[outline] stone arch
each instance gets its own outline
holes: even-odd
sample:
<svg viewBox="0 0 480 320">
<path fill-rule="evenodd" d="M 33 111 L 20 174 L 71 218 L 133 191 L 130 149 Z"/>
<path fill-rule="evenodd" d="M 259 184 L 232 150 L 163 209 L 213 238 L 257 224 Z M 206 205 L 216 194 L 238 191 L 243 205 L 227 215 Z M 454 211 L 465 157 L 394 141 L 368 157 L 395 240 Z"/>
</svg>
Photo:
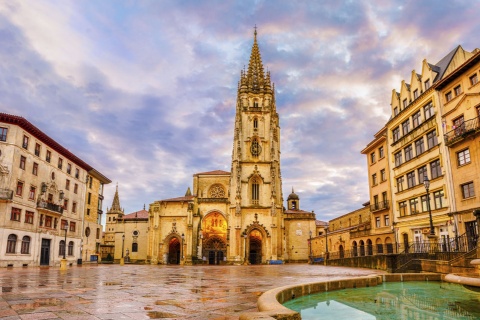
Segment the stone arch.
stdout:
<svg viewBox="0 0 480 320">
<path fill-rule="evenodd" d="M 167 236 L 163 242 L 164 243 L 165 251 L 163 259 L 165 264 L 180 264 L 182 257 L 183 249 L 182 247 L 183 243 L 181 235 L 177 233 L 172 232 Z"/>
<path fill-rule="evenodd" d="M 353 241 L 352 244 L 352 252 L 353 250 L 352 254 L 354 257 L 358 255 L 358 245 L 356 241 Z"/>
<path fill-rule="evenodd" d="M 225 215 L 220 210 L 211 210 L 203 216 L 200 222 L 201 230 L 200 245 L 199 252 L 201 252 L 201 257 L 210 264 L 215 265 L 222 263 L 227 254 L 227 246 L 228 222 Z"/>
<path fill-rule="evenodd" d="M 377 238 L 375 242 L 376 246 L 377 254 L 382 254 L 384 253 L 382 240 L 379 238 Z"/>
<path fill-rule="evenodd" d="M 393 246 L 392 239 L 390 237 L 386 237 L 385 240 L 385 242 L 386 252 L 390 254 L 395 252 L 393 250 Z"/>
<path fill-rule="evenodd" d="M 373 255 L 373 247 L 371 239 L 367 239 L 366 242 L 366 255 Z"/>
<path fill-rule="evenodd" d="M 360 240 L 359 243 L 359 248 L 360 250 L 359 255 L 361 256 L 365 256 L 365 244 L 363 240 Z"/>
<path fill-rule="evenodd" d="M 266 262 L 267 246 L 267 239 L 271 237 L 270 233 L 266 229 L 263 225 L 258 223 L 258 221 L 253 221 L 255 222 L 251 224 L 245 229 L 244 234 L 246 235 L 245 242 L 246 249 L 245 252 L 246 258 L 250 264 L 261 264 Z"/>
</svg>

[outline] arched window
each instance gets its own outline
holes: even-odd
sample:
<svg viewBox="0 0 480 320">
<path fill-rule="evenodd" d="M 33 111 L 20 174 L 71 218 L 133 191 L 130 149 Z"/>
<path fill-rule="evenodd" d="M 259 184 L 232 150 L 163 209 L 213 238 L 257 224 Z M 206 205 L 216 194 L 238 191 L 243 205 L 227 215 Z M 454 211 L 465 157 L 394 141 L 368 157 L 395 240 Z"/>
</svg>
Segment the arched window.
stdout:
<svg viewBox="0 0 480 320">
<path fill-rule="evenodd" d="M 256 99 L 253 104 L 254 108 L 258 108 L 259 106 L 258 102 Z"/>
<path fill-rule="evenodd" d="M 254 177 L 252 178 L 251 189 L 251 194 L 252 204 L 259 204 L 259 193 L 260 195 L 259 189 L 260 187 L 259 183 L 259 179 L 258 177 Z"/>
<path fill-rule="evenodd" d="M 72 242 L 71 240 L 68 245 L 68 254 L 69 256 L 73 256 L 74 244 L 73 240 Z"/>
<path fill-rule="evenodd" d="M 13 234 L 11 234 L 8 236 L 7 245 L 6 253 L 15 253 L 16 251 L 16 246 L 17 236 Z"/>
<path fill-rule="evenodd" d="M 132 252 L 138 252 L 138 243 L 132 243 Z"/>
<path fill-rule="evenodd" d="M 63 256 L 65 253 L 65 241 L 63 240 L 61 240 L 59 244 L 59 256 Z"/>
<path fill-rule="evenodd" d="M 24 254 L 29 254 L 30 244 L 30 238 L 29 236 L 25 236 L 22 238 L 21 253 Z"/>
<path fill-rule="evenodd" d="M 258 118 L 254 118 L 253 121 L 253 127 L 254 129 L 258 129 Z"/>
<path fill-rule="evenodd" d="M 255 138 L 254 138 L 251 144 L 251 153 L 253 157 L 258 157 L 260 155 L 261 151 L 261 147 L 257 139 Z"/>
</svg>

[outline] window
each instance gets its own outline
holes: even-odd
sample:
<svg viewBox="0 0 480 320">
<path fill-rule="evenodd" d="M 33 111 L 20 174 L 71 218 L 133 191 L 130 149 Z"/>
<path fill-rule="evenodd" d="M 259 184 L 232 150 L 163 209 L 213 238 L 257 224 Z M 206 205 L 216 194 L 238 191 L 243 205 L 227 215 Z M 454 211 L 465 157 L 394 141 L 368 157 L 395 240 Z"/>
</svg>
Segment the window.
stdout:
<svg viewBox="0 0 480 320">
<path fill-rule="evenodd" d="M 430 103 L 425 106 L 424 107 L 424 115 L 425 115 L 424 119 L 426 120 L 430 118 L 434 115 L 433 105 L 431 101 Z"/>
<path fill-rule="evenodd" d="M 75 178 L 79 179 L 77 178 L 79 178 L 79 170 L 77 167 L 75 170 Z"/>
<path fill-rule="evenodd" d="M 386 181 L 386 173 L 385 169 L 382 169 L 380 172 L 381 179 L 382 183 L 384 181 Z"/>
<path fill-rule="evenodd" d="M 77 204 L 78 203 L 74 202 L 72 204 L 72 213 L 76 213 L 77 208 Z"/>
<path fill-rule="evenodd" d="M 26 162 L 26 158 L 23 156 L 21 156 L 20 159 L 20 163 L 19 168 L 23 170 L 25 170 Z"/>
<path fill-rule="evenodd" d="M 252 156 L 256 158 L 257 157 L 259 156 L 261 148 L 257 139 L 255 138 L 254 138 L 251 144 L 251 152 Z"/>
<path fill-rule="evenodd" d="M 6 253 L 14 253 L 16 252 L 16 248 L 17 236 L 13 234 L 11 234 L 8 236 L 7 245 Z"/>
<path fill-rule="evenodd" d="M 96 239 L 100 239 L 100 228 L 97 228 L 96 231 Z"/>
<path fill-rule="evenodd" d="M 410 204 L 410 214 L 412 215 L 417 214 L 419 213 L 418 208 L 418 198 L 414 198 L 409 200 Z"/>
<path fill-rule="evenodd" d="M 61 256 L 65 255 L 65 241 L 63 240 L 62 239 L 59 243 L 59 256 Z"/>
<path fill-rule="evenodd" d="M 374 201 L 373 201 L 376 207 L 378 207 L 378 201 L 379 203 L 378 199 L 378 195 L 376 195 L 373 197 Z"/>
<path fill-rule="evenodd" d="M 398 107 L 395 107 L 394 110 L 394 116 L 397 116 L 399 112 L 398 109 Z"/>
<path fill-rule="evenodd" d="M 63 160 L 64 159 L 60 158 L 58 160 L 58 168 L 61 169 L 62 169 L 63 165 Z"/>
<path fill-rule="evenodd" d="M 258 128 L 258 118 L 254 118 L 253 121 L 253 128 L 256 129 Z"/>
<path fill-rule="evenodd" d="M 384 156 L 384 150 L 383 146 L 378 149 L 379 153 L 379 157 L 380 159 L 384 158 L 385 154 Z"/>
<path fill-rule="evenodd" d="M 36 176 L 38 175 L 38 163 L 35 163 L 34 161 L 32 169 L 32 174 Z"/>
<path fill-rule="evenodd" d="M 35 200 L 36 188 L 35 186 L 30 186 L 29 196 L 29 200 Z"/>
<path fill-rule="evenodd" d="M 87 204 L 91 204 L 91 193 L 90 192 L 88 193 Z"/>
<path fill-rule="evenodd" d="M 61 222 L 61 230 L 64 230 L 68 229 L 68 221 L 64 219 L 62 219 Z"/>
<path fill-rule="evenodd" d="M 408 173 L 407 174 L 407 184 L 408 188 L 411 188 L 415 186 L 416 185 L 415 176 L 415 171 L 413 171 Z"/>
<path fill-rule="evenodd" d="M 380 217 L 377 217 L 375 218 L 376 222 L 376 228 L 380 228 L 381 226 L 381 224 Z"/>
<path fill-rule="evenodd" d="M 6 141 L 6 140 L 8 129 L 3 127 L 0 127 L 0 141 Z"/>
<path fill-rule="evenodd" d="M 45 227 L 51 228 L 52 226 L 52 217 L 47 215 L 45 217 Z"/>
<path fill-rule="evenodd" d="M 64 199 L 63 209 L 66 210 L 68 210 L 68 199 Z"/>
<path fill-rule="evenodd" d="M 23 137 L 23 141 L 22 146 L 23 148 L 28 149 L 29 137 L 24 135 Z"/>
<path fill-rule="evenodd" d="M 30 237 L 28 236 L 24 236 L 22 239 L 21 250 L 21 254 L 29 254 L 30 252 Z"/>
<path fill-rule="evenodd" d="M 34 212 L 28 211 L 26 211 L 25 218 L 25 223 L 33 224 L 34 216 Z"/>
<path fill-rule="evenodd" d="M 372 184 L 373 186 L 377 185 L 377 175 L 376 173 L 372 175 Z"/>
<path fill-rule="evenodd" d="M 384 215 L 384 224 L 385 226 L 389 226 L 390 224 L 389 219 L 389 215 Z"/>
<path fill-rule="evenodd" d="M 450 91 L 446 93 L 445 96 L 446 102 L 448 102 L 452 100 L 453 96 L 451 91 Z"/>
<path fill-rule="evenodd" d="M 456 96 L 459 96 L 462 92 L 462 90 L 461 85 L 459 85 L 455 87 L 454 90 Z"/>
<path fill-rule="evenodd" d="M 462 192 L 463 198 L 464 199 L 470 198 L 475 196 L 474 191 L 474 187 L 473 182 L 471 182 L 461 185 Z"/>
<path fill-rule="evenodd" d="M 370 154 L 371 160 L 372 165 L 374 162 L 375 164 L 375 152 L 373 152 Z"/>
<path fill-rule="evenodd" d="M 73 256 L 74 246 L 74 242 L 72 241 L 70 241 L 68 245 L 68 254 L 69 256 Z"/>
<path fill-rule="evenodd" d="M 404 177 L 403 176 L 398 178 L 397 179 L 397 191 L 400 192 L 404 190 L 403 184 L 404 180 Z"/>
<path fill-rule="evenodd" d="M 425 150 L 424 141 L 423 137 L 415 141 L 416 156 L 418 156 L 422 154 Z"/>
<path fill-rule="evenodd" d="M 427 212 L 428 210 L 428 199 L 427 195 L 423 195 L 425 196 L 421 196 L 421 204 L 422 210 L 423 212 Z"/>
<path fill-rule="evenodd" d="M 138 252 L 138 243 L 132 243 L 132 252 Z"/>
<path fill-rule="evenodd" d="M 49 162 L 51 161 L 51 151 L 47 150 L 46 153 L 46 161 Z"/>
<path fill-rule="evenodd" d="M 427 143 L 428 149 L 430 149 L 437 145 L 438 143 L 436 132 L 436 130 L 433 130 L 427 134 Z"/>
<path fill-rule="evenodd" d="M 395 142 L 399 140 L 400 136 L 400 131 L 399 127 L 396 127 L 396 128 L 392 130 L 393 142 Z"/>
<path fill-rule="evenodd" d="M 405 135 L 409 133 L 410 131 L 410 121 L 409 119 L 405 121 L 402 124 L 403 135 Z"/>
<path fill-rule="evenodd" d="M 92 177 L 88 177 L 89 179 L 89 188 L 93 188 L 92 187 L 93 178 Z"/>
<path fill-rule="evenodd" d="M 386 204 L 387 198 L 387 192 L 385 191 L 383 192 L 382 193 L 382 200 L 384 203 L 385 204 Z"/>
<path fill-rule="evenodd" d="M 69 162 L 67 165 L 67 173 L 70 174 L 71 172 L 71 165 Z"/>
<path fill-rule="evenodd" d="M 71 232 L 75 232 L 76 230 L 76 223 L 72 221 L 70 223 L 70 229 L 69 229 Z"/>
<path fill-rule="evenodd" d="M 438 209 L 443 208 L 444 199 L 444 195 L 443 190 L 439 190 L 441 191 L 437 191 L 432 195 L 434 195 L 435 209 Z"/>
<path fill-rule="evenodd" d="M 78 192 L 78 185 L 79 184 L 75 183 L 74 188 L 74 193 L 77 194 Z"/>
<path fill-rule="evenodd" d="M 416 112 L 412 117 L 413 127 L 414 128 L 418 127 L 421 123 L 421 111 Z"/>
<path fill-rule="evenodd" d="M 394 154 L 396 155 L 394 155 L 395 161 L 395 166 L 400 166 L 402 163 L 402 152 L 400 151 Z"/>
<path fill-rule="evenodd" d="M 91 215 L 90 214 L 90 210 L 91 209 L 87 208 L 87 216 Z"/>
<path fill-rule="evenodd" d="M 404 99 L 403 102 L 403 108 L 404 110 L 407 106 L 407 99 Z"/>
<path fill-rule="evenodd" d="M 410 160 L 413 158 L 413 150 L 412 145 L 410 145 L 404 148 L 405 157 L 405 161 L 409 161 Z"/>
<path fill-rule="evenodd" d="M 35 151 L 34 149 L 35 156 L 39 156 L 40 154 L 40 145 L 41 144 L 37 143 L 35 145 Z"/>
<path fill-rule="evenodd" d="M 418 169 L 418 176 L 419 184 L 422 184 L 424 180 L 424 177 L 427 176 L 427 167 L 425 166 L 423 166 Z"/>
<path fill-rule="evenodd" d="M 399 203 L 399 209 L 400 215 L 401 217 L 406 216 L 407 209 L 407 205 L 406 201 L 404 201 Z"/>
<path fill-rule="evenodd" d="M 21 217 L 21 209 L 13 207 L 12 206 L 11 213 L 11 220 L 14 221 L 20 221 Z"/>
<path fill-rule="evenodd" d="M 417 99 L 419 95 L 418 89 L 415 89 L 414 92 L 414 99 Z"/>
<path fill-rule="evenodd" d="M 24 183 L 20 181 L 18 181 L 17 184 L 16 191 L 16 195 L 21 197 L 23 193 L 23 187 Z"/>
<path fill-rule="evenodd" d="M 430 79 L 427 79 L 424 83 L 425 87 L 425 91 L 429 89 L 430 87 Z"/>
<path fill-rule="evenodd" d="M 470 163 L 470 157 L 469 150 L 468 148 L 466 149 L 461 151 L 457 153 L 457 158 L 458 164 L 459 166 L 464 165 Z"/>
<path fill-rule="evenodd" d="M 436 160 L 430 163 L 431 176 L 431 179 L 434 179 L 441 176 L 442 174 L 440 164 L 440 160 Z"/>
<path fill-rule="evenodd" d="M 68 190 L 70 190 L 70 180 L 68 179 L 66 179 L 65 189 Z"/>
<path fill-rule="evenodd" d="M 470 76 L 470 82 L 472 86 L 476 84 L 477 82 L 478 84 L 478 78 L 477 74 L 473 74 L 475 75 Z M 3 141 L 5 141 L 4 139 Z"/>
<path fill-rule="evenodd" d="M 259 202 L 259 182 L 257 177 L 254 177 L 252 180 L 252 203 L 254 204 L 258 204 Z"/>
</svg>

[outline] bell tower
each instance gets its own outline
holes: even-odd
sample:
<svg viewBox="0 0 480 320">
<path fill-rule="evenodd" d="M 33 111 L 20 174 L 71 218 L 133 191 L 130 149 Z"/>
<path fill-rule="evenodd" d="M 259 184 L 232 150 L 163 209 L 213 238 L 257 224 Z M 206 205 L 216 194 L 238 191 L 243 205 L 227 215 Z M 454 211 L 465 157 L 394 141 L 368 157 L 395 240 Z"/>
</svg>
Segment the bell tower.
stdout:
<svg viewBox="0 0 480 320">
<path fill-rule="evenodd" d="M 261 261 L 281 259 L 284 244 L 282 234 L 283 223 L 282 212 L 283 208 L 282 185 L 280 166 L 280 133 L 279 118 L 276 108 L 274 86 L 271 81 L 269 71 L 265 72 L 257 40 L 257 32 L 255 28 L 248 70 L 241 71 L 238 85 L 230 183 L 230 219 L 241 233 L 238 237 L 245 237 L 247 249 L 243 255 L 240 251 L 238 256 L 243 256 L 248 253 L 250 235 L 257 234 L 255 251 L 261 251 Z"/>
</svg>

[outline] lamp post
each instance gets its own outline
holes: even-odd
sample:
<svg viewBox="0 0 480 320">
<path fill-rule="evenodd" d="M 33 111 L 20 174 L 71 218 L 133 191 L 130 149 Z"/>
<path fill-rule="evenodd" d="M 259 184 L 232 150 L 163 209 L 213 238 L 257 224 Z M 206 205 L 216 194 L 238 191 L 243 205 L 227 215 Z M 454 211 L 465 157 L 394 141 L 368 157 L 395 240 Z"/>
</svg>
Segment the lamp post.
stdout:
<svg viewBox="0 0 480 320">
<path fill-rule="evenodd" d="M 244 243 L 244 265 L 248 265 L 247 254 L 246 241 L 247 237 L 247 233 L 245 232 L 243 233 Z"/>
<path fill-rule="evenodd" d="M 66 223 L 63 229 L 65 232 L 64 241 L 64 245 L 63 250 L 64 248 L 63 257 L 60 264 L 60 269 L 62 270 L 66 270 L 67 268 L 66 251 L 67 246 L 66 243 L 67 233 L 68 229 L 68 225 Z"/>
<path fill-rule="evenodd" d="M 325 260 L 325 264 L 326 266 L 326 261 L 328 258 L 328 253 L 329 255 L 328 248 L 328 224 L 325 229 L 326 243 L 326 252 L 324 262 Z"/>
<path fill-rule="evenodd" d="M 310 229 L 309 234 L 309 260 L 310 264 L 313 264 L 312 253 L 312 232 Z"/>
<path fill-rule="evenodd" d="M 122 237 L 122 247 L 121 254 L 120 265 L 122 265 L 123 267 L 124 263 L 124 246 L 125 238 L 125 234 L 123 234 Z"/>
<path fill-rule="evenodd" d="M 185 235 L 182 233 L 181 237 L 182 241 L 181 252 L 181 257 L 184 264 L 184 245 Z"/>
<path fill-rule="evenodd" d="M 430 201 L 429 192 L 430 180 L 429 182 L 428 176 L 424 176 L 424 180 L 423 182 L 426 190 L 427 196 L 427 206 L 429 214 L 430 230 L 429 238 L 430 237 L 435 237 L 435 233 L 431 211 Z"/>
</svg>

